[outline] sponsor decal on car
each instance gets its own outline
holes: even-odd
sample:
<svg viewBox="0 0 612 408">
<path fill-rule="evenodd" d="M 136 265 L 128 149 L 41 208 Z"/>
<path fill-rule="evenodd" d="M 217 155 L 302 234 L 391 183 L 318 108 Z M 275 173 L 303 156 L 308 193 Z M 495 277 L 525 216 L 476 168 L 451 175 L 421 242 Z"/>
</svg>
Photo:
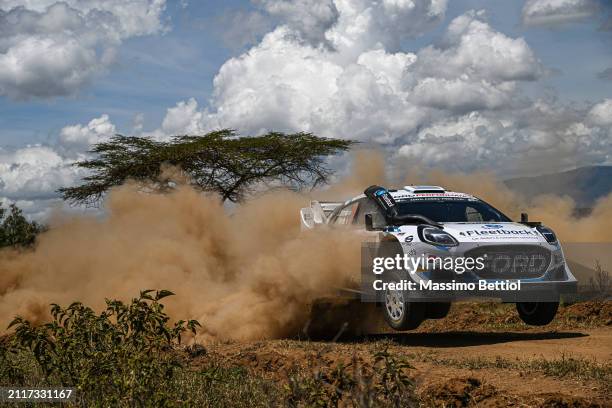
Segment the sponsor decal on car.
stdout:
<svg viewBox="0 0 612 408">
<path fill-rule="evenodd" d="M 522 237 L 539 236 L 535 231 L 527 230 L 513 230 L 497 229 L 492 230 L 483 230 L 485 231 L 477 230 L 473 230 L 461 231 L 458 235 L 470 237 L 475 236 L 502 236 L 507 237 L 518 236 Z"/>
<path fill-rule="evenodd" d="M 504 227 L 503 225 L 499 224 L 486 224 L 482 226 L 482 228 L 487 229 L 503 229 Z"/>
</svg>

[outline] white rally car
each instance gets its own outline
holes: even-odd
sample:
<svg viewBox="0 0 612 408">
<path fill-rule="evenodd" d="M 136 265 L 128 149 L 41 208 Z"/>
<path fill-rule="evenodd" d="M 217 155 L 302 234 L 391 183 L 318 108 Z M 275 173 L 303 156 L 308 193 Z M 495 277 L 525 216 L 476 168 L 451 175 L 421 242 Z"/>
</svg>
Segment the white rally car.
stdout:
<svg viewBox="0 0 612 408">
<path fill-rule="evenodd" d="M 379 293 L 375 293 L 374 300 L 383 306 L 384 317 L 393 329 L 403 330 L 416 328 L 424 319 L 445 317 L 453 300 L 478 297 L 491 297 L 515 303 L 520 318 L 529 325 L 544 325 L 550 323 L 556 314 L 561 293 L 576 293 L 577 282 L 566 264 L 562 249 L 553 231 L 537 222 L 528 222 L 526 213 L 521 215 L 521 222 L 515 222 L 489 204 L 469 194 L 447 191 L 439 186 L 406 186 L 400 189 L 388 189 L 378 186 L 370 186 L 364 193 L 345 202 L 311 202 L 310 206 L 301 210 L 302 229 L 309 229 L 321 226 L 342 227 L 362 236 L 363 241 L 374 242 L 377 254 L 386 257 L 405 256 L 431 259 L 442 258 L 471 258 L 480 260 L 479 267 L 463 268 L 462 274 L 426 264 L 410 272 L 399 268 L 385 273 L 388 282 L 414 282 L 415 287 L 429 287 L 426 282 L 444 283 L 449 290 L 442 292 L 398 289 L 388 285 Z M 504 282 L 520 283 L 520 290 L 474 290 L 453 289 L 458 283 L 475 285 Z M 367 291 L 371 282 L 365 284 Z"/>
</svg>

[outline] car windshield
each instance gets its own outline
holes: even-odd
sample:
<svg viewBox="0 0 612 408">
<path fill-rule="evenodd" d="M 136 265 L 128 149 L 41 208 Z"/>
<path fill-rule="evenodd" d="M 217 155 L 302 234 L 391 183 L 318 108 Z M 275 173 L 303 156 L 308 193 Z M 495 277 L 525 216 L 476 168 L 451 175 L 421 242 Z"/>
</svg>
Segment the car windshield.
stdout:
<svg viewBox="0 0 612 408">
<path fill-rule="evenodd" d="M 510 222 L 511 220 L 499 211 L 487 204 L 481 201 L 469 200 L 425 200 L 421 201 L 401 201 L 397 202 L 398 211 L 399 215 L 416 214 L 424 216 L 436 222 Z"/>
</svg>

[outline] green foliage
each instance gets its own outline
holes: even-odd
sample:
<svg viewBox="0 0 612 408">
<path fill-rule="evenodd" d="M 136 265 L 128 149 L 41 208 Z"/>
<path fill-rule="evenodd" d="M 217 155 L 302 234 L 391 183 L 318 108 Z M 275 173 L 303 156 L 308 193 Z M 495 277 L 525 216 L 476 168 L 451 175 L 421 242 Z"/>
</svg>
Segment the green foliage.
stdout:
<svg viewBox="0 0 612 408">
<path fill-rule="evenodd" d="M 0 205 L 0 247 L 5 247 L 9 246 L 16 247 L 25 247 L 33 245 L 37 234 L 44 230 L 43 226 L 35 222 L 28 221 L 23 215 L 22 211 L 15 204 L 11 204 L 8 211 Z"/>
<path fill-rule="evenodd" d="M 258 183 L 284 184 L 297 188 L 315 185 L 326 182 L 331 172 L 325 167 L 324 158 L 347 150 L 353 142 L 345 140 L 318 137 L 308 133 L 285 134 L 274 132 L 255 137 L 237 137 L 234 131 L 226 129 L 199 136 L 176 136 L 166 143 L 143 137 L 129 137 L 118 135 L 109 141 L 95 145 L 91 151 L 97 158 L 76 163 L 78 167 L 90 170 L 91 174 L 84 178 L 84 184 L 59 190 L 65 200 L 75 203 L 96 204 L 111 187 L 119 185 L 130 179 L 154 184 L 158 189 L 164 189 L 168 185 L 162 174 L 164 166 L 170 165 L 180 168 L 189 178 L 192 184 L 203 191 L 211 191 L 219 194 L 223 200 L 239 201 Z"/>
<path fill-rule="evenodd" d="M 241 407 L 245 408 L 279 406 L 282 401 L 281 389 L 275 382 L 263 379 L 250 373 L 243 367 L 224 367 L 217 364 L 212 365 L 200 371 L 184 372 L 183 379 L 176 385 L 188 395 L 192 406 L 217 408 L 226 407 L 237 408 Z"/>
<path fill-rule="evenodd" d="M 298 375 L 290 377 L 286 389 L 286 405 L 292 407 L 333 407 L 338 406 L 361 407 L 403 407 L 418 406 L 414 384 L 406 372 L 413 367 L 404 360 L 395 358 L 385 349 L 374 354 L 374 361 L 372 369 L 368 371 L 354 358 L 349 367 L 339 363 L 328 372 L 317 371 L 304 375 Z"/>
<path fill-rule="evenodd" d="M 182 406 L 221 407 L 258 407 L 277 406 L 300 407 L 388 407 L 408 407 L 417 405 L 414 385 L 407 373 L 412 367 L 403 360 L 393 356 L 385 349 L 373 355 L 369 363 L 361 363 L 355 355 L 351 364 L 329 367 L 324 365 L 317 370 L 288 374 L 287 381 L 276 381 L 260 377 L 246 368 L 228 365 L 227 361 L 201 347 L 180 348 L 181 335 L 190 329 L 193 333 L 200 324 L 194 320 L 171 323 L 160 301 L 173 293 L 164 290 L 155 292 L 147 289 L 129 303 L 107 299 L 105 310 L 98 314 L 88 307 L 76 302 L 65 308 L 55 305 L 51 307 L 52 321 L 36 326 L 18 316 L 11 324 L 15 332 L 0 339 L 0 385 L 36 387 L 69 386 L 77 388 L 77 401 L 63 404 L 67 406 L 98 407 L 159 407 Z"/>
<path fill-rule="evenodd" d="M 26 374 L 23 368 L 19 362 L 19 352 L 10 343 L 9 339 L 6 337 L 4 338 L 0 338 L 0 385 L 24 385 L 26 378 Z M 10 384 L 6 381 L 10 379 Z"/>
<path fill-rule="evenodd" d="M 199 323 L 194 320 L 177 322 L 173 325 L 169 325 L 169 319 L 160 300 L 173 294 L 164 290 L 155 292 L 146 290 L 128 304 L 115 300 L 106 300 L 107 308 L 99 314 L 77 301 L 66 308 L 54 304 L 51 309 L 52 321 L 36 327 L 28 321 L 17 316 L 9 327 L 15 327 L 11 350 L 31 352 L 43 376 L 44 383 L 76 387 L 84 405 L 121 406 L 166 406 L 176 404 L 177 398 L 167 388 L 167 384 L 172 381 L 181 366 L 180 359 L 172 349 L 181 342 L 181 334 L 188 330 L 194 333 Z"/>
</svg>

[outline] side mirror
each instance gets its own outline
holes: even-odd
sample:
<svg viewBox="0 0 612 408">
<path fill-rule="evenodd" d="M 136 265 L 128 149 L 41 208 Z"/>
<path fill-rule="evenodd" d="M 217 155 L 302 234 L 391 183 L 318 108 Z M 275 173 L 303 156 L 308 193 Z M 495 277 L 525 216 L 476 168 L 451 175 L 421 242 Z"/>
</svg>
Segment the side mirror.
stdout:
<svg viewBox="0 0 612 408">
<path fill-rule="evenodd" d="M 366 213 L 365 216 L 365 226 L 367 231 L 378 231 L 383 230 L 387 226 L 384 218 L 381 214 L 377 213 Z"/>
<path fill-rule="evenodd" d="M 537 221 L 529 221 L 528 218 L 528 214 L 526 213 L 521 213 L 521 223 L 525 225 L 527 225 L 531 227 L 536 227 L 541 225 L 541 222 Z"/>
</svg>

